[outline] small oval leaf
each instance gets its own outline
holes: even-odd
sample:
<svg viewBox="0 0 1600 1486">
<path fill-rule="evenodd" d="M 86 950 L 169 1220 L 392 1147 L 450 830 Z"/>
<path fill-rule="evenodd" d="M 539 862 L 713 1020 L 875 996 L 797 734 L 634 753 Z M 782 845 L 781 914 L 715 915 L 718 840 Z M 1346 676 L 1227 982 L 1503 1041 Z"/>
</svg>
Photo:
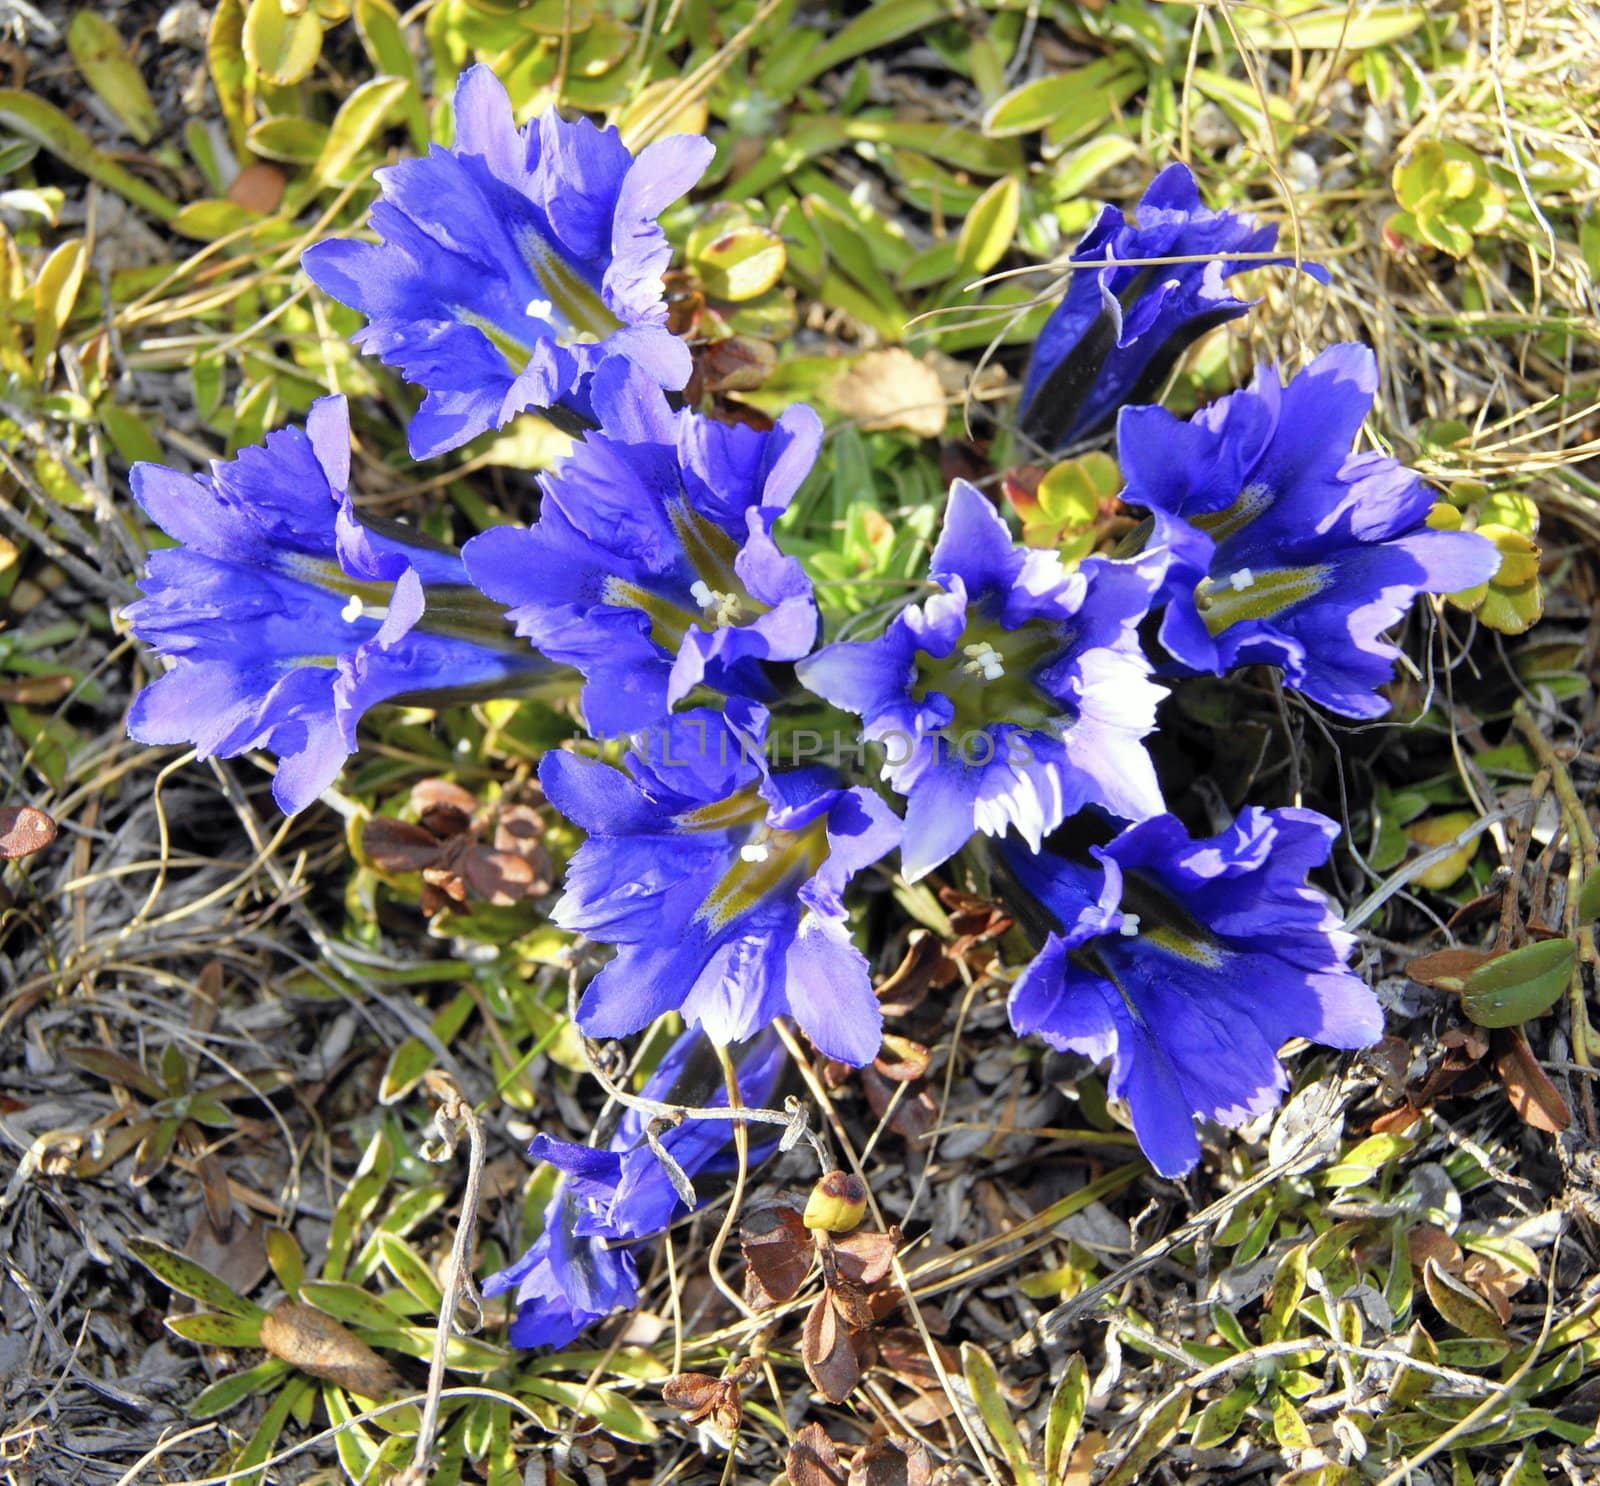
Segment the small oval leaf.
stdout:
<svg viewBox="0 0 1600 1486">
<path fill-rule="evenodd" d="M 1493 1028 L 1514 1026 L 1543 1013 L 1554 1005 L 1568 985 L 1578 949 L 1573 940 L 1556 939 L 1529 945 L 1497 958 L 1466 975 L 1460 995 L 1465 1014 L 1478 1025 Z"/>
</svg>

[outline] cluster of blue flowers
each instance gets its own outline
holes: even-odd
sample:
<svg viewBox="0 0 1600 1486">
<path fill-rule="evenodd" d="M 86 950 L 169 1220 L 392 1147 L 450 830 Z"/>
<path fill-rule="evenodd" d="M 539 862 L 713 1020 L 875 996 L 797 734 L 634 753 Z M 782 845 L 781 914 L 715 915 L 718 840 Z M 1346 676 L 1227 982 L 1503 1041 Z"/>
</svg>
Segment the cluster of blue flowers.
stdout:
<svg viewBox="0 0 1600 1486">
<path fill-rule="evenodd" d="M 356 720 L 376 702 L 568 694 L 596 739 L 622 739 L 619 764 L 555 750 L 539 770 L 549 801 L 588 834 L 570 864 L 555 921 L 617 951 L 582 995 L 577 1021 L 589 1037 L 623 1037 L 677 1011 L 694 1036 L 738 1048 L 752 1104 L 770 1094 L 780 1061 L 768 1026 L 789 1015 L 826 1056 L 860 1066 L 879 1051 L 882 1017 L 843 901 L 854 877 L 892 856 L 914 881 L 972 846 L 1042 945 L 1011 991 L 1014 1028 L 1111 1064 L 1109 1084 L 1157 1171 L 1180 1176 L 1199 1159 L 1198 1117 L 1234 1126 L 1272 1107 L 1287 1086 L 1277 1049 L 1296 1036 L 1347 1049 L 1379 1038 L 1383 1021 L 1328 899 L 1306 880 L 1328 858 L 1337 830 L 1309 809 L 1247 810 L 1222 834 L 1197 841 L 1168 809 L 1146 746 L 1169 680 L 1265 663 L 1292 689 L 1346 718 L 1379 716 L 1396 649 L 1382 637 L 1419 594 L 1463 590 L 1491 578 L 1499 558 L 1481 537 L 1427 528 L 1428 491 L 1393 459 L 1350 449 L 1376 392 L 1375 359 L 1363 346 L 1335 346 L 1285 384 L 1274 366 L 1186 421 L 1147 405 L 1184 346 L 1250 307 L 1224 281 L 1271 258 L 1275 229 L 1204 208 L 1184 166 L 1162 172 L 1129 222 L 1109 207 L 1072 255 L 1070 282 L 1025 375 L 1018 431 L 1047 455 L 1114 428 L 1127 505 L 1149 515 L 1142 551 L 1076 562 L 1016 543 L 998 509 L 971 483 L 955 483 L 924 584 L 875 636 L 826 640 L 808 575 L 775 535 L 777 521 L 817 460 L 822 424 L 799 406 L 765 430 L 711 420 L 670 396 L 690 378 L 690 350 L 668 331 L 661 279 L 671 251 L 656 218 L 709 163 L 706 140 L 671 138 L 631 158 L 616 132 L 547 115 L 519 131 L 493 73 L 476 66 L 458 85 L 456 145 L 381 171 L 375 243 L 325 242 L 305 255 L 311 278 L 367 319 L 356 340 L 426 391 L 409 433 L 417 458 L 442 454 L 532 408 L 582 436 L 542 487 L 537 521 L 477 534 L 458 552 L 355 513 L 344 401 L 320 400 L 306 422 L 198 478 L 140 465 L 133 493 L 178 546 L 153 555 L 128 622 L 172 667 L 135 702 L 132 735 L 223 757 L 262 747 L 278 756 L 275 797 L 291 813 L 327 789 L 357 745 Z M 558 1344 L 636 1292 L 631 1242 L 666 1225 L 680 1201 L 632 1116 L 603 1149 L 536 1145 L 564 1174 L 539 1243 L 491 1286 L 518 1291 L 517 1341 Z M 1051 854 L 1046 838 L 1085 811 L 1107 841 L 1087 861 Z M 791 746 L 822 715 L 842 728 L 853 769 Z M 689 1172 L 724 1154 L 727 1128 L 669 1134 Z M 691 1050 L 682 1045 L 645 1092 L 670 1086 Z"/>
</svg>

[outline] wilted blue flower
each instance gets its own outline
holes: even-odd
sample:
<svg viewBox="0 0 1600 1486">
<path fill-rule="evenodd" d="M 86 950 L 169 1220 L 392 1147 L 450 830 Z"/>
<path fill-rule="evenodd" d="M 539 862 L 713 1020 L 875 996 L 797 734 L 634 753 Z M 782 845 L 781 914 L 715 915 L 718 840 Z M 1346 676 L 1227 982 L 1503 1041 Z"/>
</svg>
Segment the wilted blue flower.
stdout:
<svg viewBox="0 0 1600 1486">
<path fill-rule="evenodd" d="M 1276 245 L 1277 227 L 1202 206 L 1194 177 L 1185 165 L 1173 163 L 1154 179 L 1135 210 L 1135 225 L 1127 224 L 1120 209 L 1108 205 L 1070 256 L 1074 269 L 1064 298 L 1042 329 L 1025 377 L 1018 413 L 1021 434 L 1050 453 L 1101 431 L 1123 405 L 1150 399 L 1181 353 L 1208 329 L 1246 313 L 1250 302 L 1234 298 L 1224 287 L 1225 278 L 1250 268 L 1293 261 L 1247 256 L 1266 253 Z M 1307 264 L 1301 267 L 1325 283 L 1323 269 Z M 1148 259 L 1185 258 L 1194 261 L 1157 264 Z"/>
<path fill-rule="evenodd" d="M 1162 690 L 1153 684 L 1135 632 L 1160 582 L 1164 562 L 1158 555 L 1127 563 L 1091 557 L 1071 571 L 1054 552 L 1016 546 L 1000 515 L 974 486 L 956 481 L 929 573 L 944 591 L 899 613 L 881 639 L 827 645 L 796 668 L 804 686 L 863 719 L 864 737 L 885 747 L 883 775 L 907 800 L 901 863 L 911 881 L 947 860 L 977 831 L 997 837 L 1013 826 L 1036 850 L 1044 836 L 1086 804 L 1097 804 L 1126 819 L 1142 819 L 1164 809 L 1151 760 L 1139 740 L 1151 731 Z"/>
<path fill-rule="evenodd" d="M 657 142 L 633 159 L 615 128 L 599 129 L 586 119 L 569 124 L 551 110 L 518 131 L 506 92 L 487 65 L 463 72 L 455 94 L 456 145 L 376 171 L 383 197 L 371 210 L 379 245 L 334 240 L 313 246 L 302 258 L 307 272 L 322 289 L 369 319 L 355 341 L 428 391 L 409 429 L 412 454 L 421 459 L 448 451 L 528 408 L 584 407 L 584 380 L 607 355 L 623 355 L 666 388 L 682 388 L 692 371 L 688 348 L 667 330 L 662 278 L 671 250 L 655 218 L 701 176 L 714 150 L 706 139 L 681 135 Z"/>
<path fill-rule="evenodd" d="M 1170 553 L 1161 643 L 1192 671 L 1218 673 L 1253 662 L 1280 666 L 1287 685 L 1347 717 L 1378 717 L 1389 705 L 1375 690 L 1389 680 L 1398 649 L 1379 637 L 1402 617 L 1418 593 L 1454 592 L 1489 580 L 1500 561 L 1493 544 L 1473 533 L 1434 531 L 1424 525 L 1433 498 L 1416 476 L 1382 453 L 1349 453 L 1378 387 L 1375 357 L 1365 346 L 1331 347 L 1284 387 L 1274 366 L 1260 367 L 1251 386 L 1220 399 L 1185 423 L 1159 408 L 1129 408 L 1120 416 L 1118 440 L 1128 502 L 1155 512 L 1153 543 Z"/>
<path fill-rule="evenodd" d="M 638 1301 L 638 1280 L 634 1253 L 627 1243 L 660 1232 L 687 1210 L 660 1160 L 644 1138 L 649 1115 L 629 1106 L 606 1146 L 598 1149 L 537 1135 L 529 1147 L 531 1157 L 554 1165 L 564 1174 L 544 1212 L 544 1230 L 517 1262 L 485 1280 L 481 1289 L 486 1297 L 515 1289 L 517 1305 L 510 1332 L 512 1343 L 522 1347 L 565 1346 L 594 1321 Z M 644 1099 L 693 1107 L 726 1107 L 727 1097 L 720 1066 L 704 1037 L 691 1031 L 676 1040 L 641 1091 Z M 688 1178 L 736 1168 L 731 1121 L 691 1119 L 658 1135 L 659 1144 Z M 731 1051 L 742 1104 L 760 1108 L 770 1103 L 786 1063 L 781 1041 L 770 1029 Z"/>
<path fill-rule="evenodd" d="M 881 1018 L 865 959 L 851 942 L 841 896 L 853 875 L 894 849 L 900 822 L 869 789 L 843 789 L 821 768 L 770 775 L 761 755 L 766 721 L 760 710 L 729 702 L 726 714 L 691 712 L 637 741 L 624 771 L 561 751 L 545 754 L 539 776 L 550 802 L 589 834 L 568 865 L 564 895 L 551 915 L 560 926 L 618 946 L 618 953 L 589 984 L 578 1009 L 578 1024 L 589 1037 L 618 1037 L 635 1031 L 674 1009 L 720 1044 L 746 1040 L 779 1015 L 790 1014 L 824 1054 L 860 1066 L 881 1046 Z"/>
<path fill-rule="evenodd" d="M 637 370 L 615 359 L 595 373 L 591 397 L 601 429 L 576 446 L 557 471 L 543 477 L 540 519 L 532 528 L 498 528 L 472 538 L 463 553 L 471 578 L 487 595 L 509 606 L 519 630 L 548 658 L 575 666 L 586 678 L 582 709 L 589 729 L 609 736 L 655 725 L 698 686 L 763 702 L 774 696 L 761 662 L 795 660 L 809 651 L 816 637 L 817 614 L 810 583 L 798 562 L 779 553 L 770 531 L 816 460 L 821 424 L 809 407 L 791 407 L 769 432 L 709 420 L 689 410 L 672 413 L 662 392 Z"/>
<path fill-rule="evenodd" d="M 1143 1151 L 1162 1175 L 1181 1176 L 1200 1156 L 1195 1117 L 1235 1126 L 1276 1106 L 1289 1085 L 1277 1049 L 1297 1036 L 1343 1049 L 1370 1045 L 1383 1035 L 1383 1013 L 1369 988 L 1345 965 L 1353 943 L 1326 896 L 1306 883 L 1307 872 L 1325 863 L 1338 832 L 1333 822 L 1311 810 L 1247 808 L 1228 832 L 1192 841 L 1178 820 L 1166 814 L 1133 826 L 1095 853 L 1098 869 L 1008 846 L 1002 860 L 1052 924 L 1043 947 L 1015 984 L 1009 1007 L 1018 1034 L 1038 1033 L 1054 1047 L 1112 1061 L 1108 1092 L 1127 1103 Z"/>
<path fill-rule="evenodd" d="M 147 744 L 193 743 L 200 757 L 230 757 L 261 747 L 279 756 L 273 794 L 287 814 L 302 809 L 333 781 L 356 744 L 356 722 L 368 707 L 404 696 L 505 689 L 515 691 L 553 669 L 515 638 L 503 615 L 471 588 L 459 555 L 397 524 L 376 528 L 357 521 L 348 491 L 350 444 L 346 401 L 330 396 L 313 403 L 304 429 L 282 429 L 199 477 L 142 462 L 131 471 L 132 492 L 152 521 L 183 545 L 151 553 L 140 587 L 145 596 L 123 611 L 136 636 L 175 664 L 135 699 L 127 721 L 131 736 Z"/>
</svg>

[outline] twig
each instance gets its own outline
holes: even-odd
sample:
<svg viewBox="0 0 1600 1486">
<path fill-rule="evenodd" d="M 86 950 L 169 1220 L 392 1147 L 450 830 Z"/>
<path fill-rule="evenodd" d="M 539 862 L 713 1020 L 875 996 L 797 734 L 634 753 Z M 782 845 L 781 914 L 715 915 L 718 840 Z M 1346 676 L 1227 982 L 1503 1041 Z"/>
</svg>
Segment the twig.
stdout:
<svg viewBox="0 0 1600 1486">
<path fill-rule="evenodd" d="M 453 1152 L 462 1129 L 468 1134 L 469 1164 L 460 1217 L 447 1262 L 423 1408 L 411 1464 L 397 1476 L 397 1486 L 414 1486 L 426 1479 L 438 1423 L 449 1339 L 458 1330 L 476 1331 L 481 1323 L 481 1303 L 467 1266 L 476 1226 L 485 1151 L 482 1128 L 471 1106 L 449 1075 L 436 1069 L 425 1076 L 424 1085 L 440 1102 L 433 1119 L 441 1147 L 423 1150 L 426 1159 L 442 1161 Z M 469 1329 L 458 1326 L 458 1308 L 463 1298 L 469 1300 L 476 1318 Z"/>
</svg>

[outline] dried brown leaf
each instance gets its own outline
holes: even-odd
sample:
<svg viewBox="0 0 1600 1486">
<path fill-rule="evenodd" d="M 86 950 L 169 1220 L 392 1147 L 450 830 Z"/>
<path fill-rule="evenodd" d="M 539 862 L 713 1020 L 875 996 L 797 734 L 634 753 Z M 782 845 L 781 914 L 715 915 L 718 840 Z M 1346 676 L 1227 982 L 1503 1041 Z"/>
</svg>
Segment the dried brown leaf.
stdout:
<svg viewBox="0 0 1600 1486">
<path fill-rule="evenodd" d="M 47 813 L 32 806 L 0 806 L 0 859 L 12 861 L 27 857 L 49 846 L 57 837 L 57 824 Z"/>
<path fill-rule="evenodd" d="M 874 1068 L 884 1078 L 894 1082 L 910 1082 L 923 1076 L 927 1071 L 931 1057 L 929 1049 L 922 1044 L 904 1037 L 886 1033 L 881 1048 L 873 1063 Z"/>
<path fill-rule="evenodd" d="M 282 170 L 266 162 L 254 162 L 240 171 L 228 188 L 226 195 L 228 200 L 248 210 L 268 215 L 276 211 L 284 196 L 286 185 L 286 178 Z"/>
<path fill-rule="evenodd" d="M 362 850 L 378 870 L 392 873 L 419 872 L 436 865 L 440 858 L 442 849 L 440 840 L 423 826 L 386 817 L 375 817 L 363 826 L 361 836 Z"/>
<path fill-rule="evenodd" d="M 810 1269 L 814 1252 L 813 1240 L 797 1211 L 787 1206 L 775 1205 L 746 1215 L 741 1224 L 741 1247 L 747 1266 L 745 1289 L 747 1301 L 758 1310 L 787 1302 L 798 1293 Z"/>
<path fill-rule="evenodd" d="M 867 431 L 903 428 L 925 438 L 938 438 L 944 430 L 947 414 L 946 394 L 936 372 L 926 362 L 899 346 L 864 353 L 828 386 L 826 397 L 839 412 L 855 420 L 860 428 Z"/>
<path fill-rule="evenodd" d="M 931 1463 L 924 1447 L 916 1441 L 884 1438 L 874 1441 L 858 1452 L 850 1467 L 847 1486 L 928 1486 L 932 1478 Z"/>
<path fill-rule="evenodd" d="M 810 1423 L 797 1430 L 786 1455 L 785 1471 L 791 1486 L 847 1486 L 847 1476 L 836 1447 L 820 1424 Z"/>
<path fill-rule="evenodd" d="M 897 1228 L 886 1232 L 858 1231 L 832 1241 L 833 1263 L 837 1273 L 846 1281 L 868 1287 L 878 1285 L 888 1276 L 901 1235 Z"/>
<path fill-rule="evenodd" d="M 1572 1116 L 1567 1103 L 1538 1062 L 1520 1029 L 1498 1030 L 1494 1035 L 1495 1068 L 1514 1111 L 1528 1126 L 1553 1134 L 1562 1133 L 1571 1126 Z"/>
<path fill-rule="evenodd" d="M 1494 957 L 1491 953 L 1467 948 L 1451 947 L 1422 956 L 1409 962 L 1405 972 L 1410 979 L 1434 989 L 1460 990 L 1470 972 Z"/>
<path fill-rule="evenodd" d="M 853 1339 L 828 1294 L 818 1298 L 808 1313 L 803 1328 L 801 1354 L 809 1378 L 818 1391 L 832 1403 L 840 1403 L 853 1391 L 861 1376 L 861 1366 Z"/>
<path fill-rule="evenodd" d="M 380 1400 L 399 1390 L 402 1381 L 388 1363 L 335 1319 L 302 1302 L 283 1300 L 262 1320 L 261 1345 L 273 1356 L 318 1379 L 332 1383 L 361 1398 Z"/>
</svg>

